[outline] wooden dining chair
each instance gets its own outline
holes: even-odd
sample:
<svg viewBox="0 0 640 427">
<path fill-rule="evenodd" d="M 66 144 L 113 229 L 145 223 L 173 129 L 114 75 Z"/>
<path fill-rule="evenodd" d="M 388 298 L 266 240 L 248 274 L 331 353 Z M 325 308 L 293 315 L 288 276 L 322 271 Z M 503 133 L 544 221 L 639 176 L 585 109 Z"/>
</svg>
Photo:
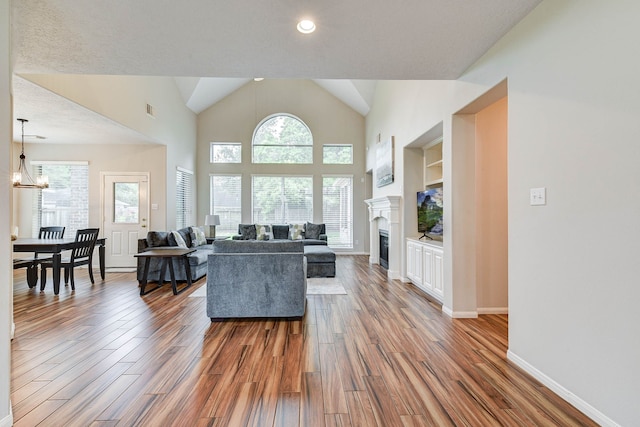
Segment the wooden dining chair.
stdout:
<svg viewBox="0 0 640 427">
<path fill-rule="evenodd" d="M 64 269 L 65 286 L 71 281 L 71 288 L 75 291 L 74 271 L 75 267 L 87 265 L 90 279 L 92 284 L 95 283 L 93 274 L 92 263 L 93 254 L 96 242 L 99 232 L 99 228 L 93 228 L 89 229 L 84 229 L 76 231 L 75 245 L 71 252 L 70 256 L 62 258 L 60 266 Z M 41 290 L 44 290 L 46 283 L 46 272 L 47 268 L 53 268 L 53 259 L 41 262 Z"/>
<path fill-rule="evenodd" d="M 29 288 L 33 288 L 37 282 L 37 272 L 39 263 L 47 259 L 38 258 L 38 252 L 35 252 L 33 257 L 16 259 L 13 260 L 13 269 L 26 268 L 26 277 Z M 56 239 L 64 237 L 65 227 L 63 226 L 50 226 L 46 227 L 40 227 L 38 238 L 41 239 Z"/>
</svg>

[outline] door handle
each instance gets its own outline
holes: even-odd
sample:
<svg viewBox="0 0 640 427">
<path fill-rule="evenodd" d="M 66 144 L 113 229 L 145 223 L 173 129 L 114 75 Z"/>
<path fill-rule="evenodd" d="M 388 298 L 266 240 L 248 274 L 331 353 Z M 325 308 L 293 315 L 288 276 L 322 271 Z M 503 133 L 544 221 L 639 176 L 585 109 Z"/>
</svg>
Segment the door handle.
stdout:
<svg viewBox="0 0 640 427">
<path fill-rule="evenodd" d="M 141 225 L 142 228 L 146 228 L 146 225 L 144 224 Z"/>
</svg>

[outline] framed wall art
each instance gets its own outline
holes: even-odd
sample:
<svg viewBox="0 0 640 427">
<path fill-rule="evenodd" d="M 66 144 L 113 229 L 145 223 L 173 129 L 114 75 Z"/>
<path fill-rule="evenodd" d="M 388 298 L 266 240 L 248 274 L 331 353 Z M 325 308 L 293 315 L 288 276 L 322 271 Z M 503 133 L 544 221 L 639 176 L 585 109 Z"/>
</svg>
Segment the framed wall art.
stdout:
<svg viewBox="0 0 640 427">
<path fill-rule="evenodd" d="M 376 183 L 378 188 L 391 184 L 394 180 L 394 136 L 389 137 L 389 138 L 377 143 L 376 150 L 376 176 L 377 180 Z"/>
</svg>

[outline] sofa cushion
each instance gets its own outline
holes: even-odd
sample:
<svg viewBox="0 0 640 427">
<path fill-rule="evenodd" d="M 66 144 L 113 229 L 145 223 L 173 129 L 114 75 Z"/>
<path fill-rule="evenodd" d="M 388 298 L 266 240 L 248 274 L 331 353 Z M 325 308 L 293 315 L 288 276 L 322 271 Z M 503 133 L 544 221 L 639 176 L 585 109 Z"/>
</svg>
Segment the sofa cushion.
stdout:
<svg viewBox="0 0 640 427">
<path fill-rule="evenodd" d="M 304 224 L 290 224 L 289 227 L 289 239 L 292 240 L 300 240 L 304 239 Z"/>
<path fill-rule="evenodd" d="M 268 241 L 246 240 L 221 240 L 219 241 L 214 241 L 212 245 L 214 253 L 269 253 L 292 252 L 304 252 L 304 246 L 302 241 L 276 240 Z"/>
<path fill-rule="evenodd" d="M 239 226 L 238 231 L 240 236 L 240 240 L 255 240 L 256 238 L 256 228 L 255 224 L 239 224 Z"/>
<path fill-rule="evenodd" d="M 168 237 L 169 233 L 164 231 L 149 231 L 147 234 L 147 243 L 148 247 L 155 247 L 168 246 L 170 245 Z"/>
<path fill-rule="evenodd" d="M 319 239 L 321 234 L 326 234 L 325 229 L 325 224 L 315 224 L 307 222 L 305 226 L 305 239 Z"/>
<path fill-rule="evenodd" d="M 276 239 L 281 240 L 285 240 L 289 239 L 289 225 L 285 224 L 286 225 L 272 225 L 273 238 Z"/>
<path fill-rule="evenodd" d="M 204 245 L 208 244 L 207 243 L 206 237 L 203 229 L 202 228 L 193 226 L 191 229 L 190 238 L 191 236 L 191 247 L 196 247 Z"/>
</svg>

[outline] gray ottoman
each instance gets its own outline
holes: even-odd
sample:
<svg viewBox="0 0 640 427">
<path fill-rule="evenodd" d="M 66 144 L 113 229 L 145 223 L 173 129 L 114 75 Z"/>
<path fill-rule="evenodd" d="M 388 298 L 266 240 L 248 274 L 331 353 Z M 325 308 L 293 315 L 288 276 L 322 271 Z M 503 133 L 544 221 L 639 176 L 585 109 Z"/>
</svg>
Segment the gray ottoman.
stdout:
<svg viewBox="0 0 640 427">
<path fill-rule="evenodd" d="M 309 246 L 304 246 L 304 252 L 307 262 L 307 277 L 335 277 L 335 253 L 328 246 L 320 245 L 311 245 Z"/>
</svg>

